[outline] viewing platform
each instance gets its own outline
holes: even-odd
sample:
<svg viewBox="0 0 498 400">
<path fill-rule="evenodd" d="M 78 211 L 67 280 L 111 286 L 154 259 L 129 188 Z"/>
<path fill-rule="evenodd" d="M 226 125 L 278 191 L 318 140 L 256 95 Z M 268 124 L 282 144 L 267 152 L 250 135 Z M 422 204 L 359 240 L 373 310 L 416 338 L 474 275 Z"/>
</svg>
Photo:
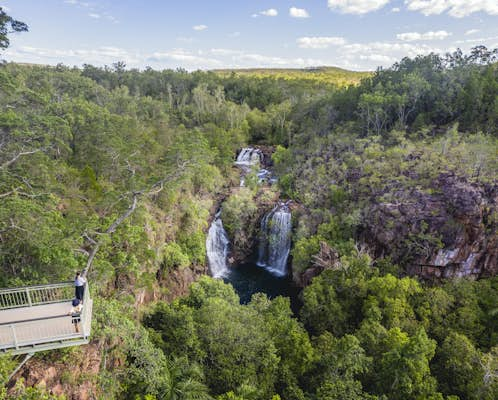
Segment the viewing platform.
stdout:
<svg viewBox="0 0 498 400">
<path fill-rule="evenodd" d="M 72 316 L 67 314 L 71 311 L 71 302 L 75 293 L 73 281 L 55 284 L 31 286 L 5 289 L 0 289 L 0 352 L 7 352 L 13 355 L 25 354 L 88 343 L 91 330 L 92 310 L 93 302 L 90 296 L 88 282 L 85 286 L 83 305 L 77 332 Z"/>
</svg>

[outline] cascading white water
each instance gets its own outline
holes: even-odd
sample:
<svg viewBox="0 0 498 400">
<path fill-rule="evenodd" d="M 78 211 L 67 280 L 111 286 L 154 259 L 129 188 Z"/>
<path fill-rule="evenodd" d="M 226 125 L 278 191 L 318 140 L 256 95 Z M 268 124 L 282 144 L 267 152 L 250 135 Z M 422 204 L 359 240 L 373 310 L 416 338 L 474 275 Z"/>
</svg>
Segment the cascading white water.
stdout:
<svg viewBox="0 0 498 400">
<path fill-rule="evenodd" d="M 240 186 L 243 187 L 245 186 L 246 176 L 252 172 L 255 172 L 259 183 L 261 184 L 265 182 L 272 184 L 276 182 L 276 179 L 272 176 L 272 172 L 264 168 L 261 168 L 263 164 L 263 154 L 261 150 L 249 147 L 241 149 L 234 164 L 241 168 L 241 173 Z"/>
<path fill-rule="evenodd" d="M 248 147 L 249 148 L 243 148 L 238 155 L 235 164 L 242 169 L 241 170 L 240 188 L 245 186 L 245 176 L 251 172 L 253 168 L 259 168 L 262 160 L 262 154 L 260 150 Z"/>
<path fill-rule="evenodd" d="M 259 149 L 249 148 L 243 148 L 238 155 L 235 164 L 242 166 L 259 166 L 262 160 L 262 154 Z"/>
<path fill-rule="evenodd" d="M 229 240 L 220 217 L 220 210 L 216 215 L 209 229 L 206 244 L 207 257 L 211 275 L 215 278 L 220 278 L 227 277 L 230 271 L 227 262 L 227 257 L 229 249 Z"/>
<path fill-rule="evenodd" d="M 265 215 L 261 222 L 261 236 L 259 247 L 258 265 L 264 267 L 273 274 L 279 276 L 285 276 L 287 272 L 287 260 L 290 252 L 291 242 L 291 214 L 289 208 L 286 203 L 279 203 L 272 211 Z"/>
</svg>

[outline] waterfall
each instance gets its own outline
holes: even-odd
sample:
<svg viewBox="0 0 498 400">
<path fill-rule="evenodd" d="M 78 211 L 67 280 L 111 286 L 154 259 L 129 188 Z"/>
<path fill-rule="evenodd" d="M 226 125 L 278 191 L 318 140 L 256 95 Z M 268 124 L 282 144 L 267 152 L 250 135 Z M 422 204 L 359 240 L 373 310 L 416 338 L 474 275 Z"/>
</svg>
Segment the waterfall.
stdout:
<svg viewBox="0 0 498 400">
<path fill-rule="evenodd" d="M 262 154 L 259 149 L 249 148 L 243 148 L 238 155 L 235 164 L 241 166 L 249 166 L 247 167 L 255 166 L 259 166 L 262 160 Z"/>
<path fill-rule="evenodd" d="M 240 188 L 245 186 L 245 177 L 252 172 L 256 172 L 257 179 L 259 184 L 269 183 L 270 185 L 276 183 L 276 178 L 273 176 L 271 171 L 264 168 L 262 168 L 263 162 L 263 154 L 261 150 L 249 147 L 242 149 L 239 153 L 235 162 L 235 163 L 241 170 Z"/>
<path fill-rule="evenodd" d="M 290 252 L 291 242 L 291 214 L 286 202 L 276 205 L 273 210 L 265 215 L 261 222 L 261 233 L 262 235 L 259 246 L 259 255 L 257 264 L 265 268 L 275 275 L 280 276 L 286 275 L 287 260 Z"/>
<path fill-rule="evenodd" d="M 245 176 L 250 173 L 253 168 L 259 168 L 262 161 L 262 154 L 260 150 L 249 147 L 247 148 L 243 148 L 238 155 L 234 164 L 241 168 L 241 172 L 240 187 L 245 187 Z"/>
<path fill-rule="evenodd" d="M 227 258 L 229 247 L 229 240 L 220 217 L 221 211 L 218 211 L 209 229 L 206 241 L 207 258 L 211 274 L 214 278 L 222 278 L 228 276 L 229 270 L 227 263 Z"/>
</svg>

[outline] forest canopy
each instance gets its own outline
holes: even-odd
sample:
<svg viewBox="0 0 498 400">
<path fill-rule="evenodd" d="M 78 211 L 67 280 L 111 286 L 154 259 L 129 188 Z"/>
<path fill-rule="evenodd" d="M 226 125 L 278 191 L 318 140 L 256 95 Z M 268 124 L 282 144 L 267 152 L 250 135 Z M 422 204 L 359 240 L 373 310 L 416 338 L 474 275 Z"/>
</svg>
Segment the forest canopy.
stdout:
<svg viewBox="0 0 498 400">
<path fill-rule="evenodd" d="M 341 71 L 336 80 L 330 75 L 306 77 L 310 71 L 241 73 L 128 69 L 122 61 L 106 67 L 39 66 L 5 63 L 0 66 L 0 287 L 66 281 L 92 258 L 91 281 L 95 303 L 92 344 L 101 366 L 92 372 L 67 369 L 60 381 L 68 388 L 89 381 L 98 398 L 152 399 L 285 400 L 375 399 L 490 400 L 498 398 L 497 278 L 424 280 L 410 272 L 415 260 L 442 249 L 465 230 L 457 216 L 458 203 L 449 204 L 445 224 L 433 229 L 430 218 L 416 223 L 379 250 L 373 225 L 385 233 L 395 228 L 395 221 L 375 219 L 376 204 L 437 197 L 453 184 L 495 193 L 498 167 L 498 51 L 478 46 L 465 56 L 461 51 L 408 58 L 364 76 Z M 232 167 L 237 150 L 249 144 L 270 146 L 281 199 L 292 199 L 300 208 L 293 221 L 292 274 L 301 284 L 305 272 L 320 266 L 322 272 L 302 286 L 299 310 L 293 310 L 289 299 L 256 294 L 244 305 L 232 286 L 204 275 L 208 222 L 222 197 L 228 196 L 226 213 L 229 233 L 235 237 L 256 212 L 261 186 L 256 182 L 231 196 L 230 189 L 238 185 L 239 172 Z M 43 363 L 67 366 L 85 361 L 85 350 L 73 349 L 37 356 Z M 0 392 L 0 398 L 57 398 L 41 388 L 28 388 L 19 382 L 16 388 Z M 482 234 L 495 239 L 498 220 L 496 204 L 489 204 L 482 214 Z M 8 46 L 7 32 L 28 29 L 0 10 L 0 47 Z M 175 292 L 174 284 L 187 274 L 198 280 L 182 293 Z M 11 362 L 1 359 L 0 378 L 5 379 Z M 324 252 L 333 262 L 322 262 Z"/>
</svg>

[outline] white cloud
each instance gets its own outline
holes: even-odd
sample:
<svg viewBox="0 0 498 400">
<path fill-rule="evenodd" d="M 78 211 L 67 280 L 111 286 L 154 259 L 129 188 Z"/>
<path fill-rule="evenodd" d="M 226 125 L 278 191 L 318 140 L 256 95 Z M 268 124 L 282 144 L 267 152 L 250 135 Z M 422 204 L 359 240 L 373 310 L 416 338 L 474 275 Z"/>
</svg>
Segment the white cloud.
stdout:
<svg viewBox="0 0 498 400">
<path fill-rule="evenodd" d="M 485 45 L 490 48 L 496 48 L 498 44 L 491 44 L 496 40 L 498 40 L 498 36 L 493 36 L 489 37 L 481 37 L 472 39 L 458 40 L 457 40 L 452 43 L 457 44 L 474 44 Z"/>
<path fill-rule="evenodd" d="M 237 32 L 233 32 L 227 35 L 230 37 L 233 38 L 239 37 L 241 34 L 240 32 L 236 31 Z"/>
<path fill-rule="evenodd" d="M 304 9 L 297 8 L 295 7 L 291 7 L 289 10 L 289 15 L 294 18 L 309 18 L 310 16 L 308 12 Z"/>
<path fill-rule="evenodd" d="M 262 11 L 259 12 L 260 15 L 271 17 L 274 17 L 278 15 L 278 11 L 276 10 L 277 9 L 272 8 Z"/>
<path fill-rule="evenodd" d="M 193 39 L 195 38 L 189 37 L 180 36 L 175 39 L 179 42 L 188 43 L 192 43 L 196 40 Z"/>
<path fill-rule="evenodd" d="M 438 40 L 442 40 L 446 38 L 452 34 L 443 30 L 437 31 L 431 31 L 424 33 L 412 32 L 402 33 L 395 36 L 402 41 L 418 41 L 422 40 L 425 41 Z"/>
<path fill-rule="evenodd" d="M 380 64 L 384 66 L 386 65 L 390 65 L 397 61 L 398 60 L 394 57 L 390 56 L 381 54 L 377 54 L 373 54 L 364 55 L 364 54 L 359 55 L 359 59 L 362 60 L 372 61 L 378 64 Z"/>
<path fill-rule="evenodd" d="M 420 54 L 428 54 L 432 52 L 437 53 L 441 53 L 440 49 L 431 47 L 427 45 L 423 44 L 395 43 L 387 42 L 372 42 L 368 43 L 358 43 L 346 44 L 339 49 L 341 54 L 346 57 L 358 56 L 363 57 L 379 57 L 381 56 L 390 57 L 393 61 L 398 60 L 406 56 L 414 57 Z"/>
<path fill-rule="evenodd" d="M 160 49 L 149 52 L 136 51 L 110 46 L 95 48 L 83 48 L 70 50 L 28 47 L 15 47 L 8 49 L 4 54 L 10 60 L 20 62 L 29 62 L 55 65 L 60 62 L 70 65 L 81 65 L 85 63 L 97 65 L 109 65 L 117 61 L 123 60 L 131 68 L 142 68 L 148 65 L 158 69 L 183 67 L 188 70 L 222 68 L 249 68 L 253 67 L 284 68 L 303 68 L 324 65 L 333 65 L 360 70 L 374 70 L 378 65 L 389 66 L 406 56 L 413 57 L 419 54 L 427 54 L 431 52 L 440 53 L 445 52 L 449 48 L 438 49 L 423 43 L 395 42 L 346 43 L 345 39 L 330 37 L 310 37 L 300 42 L 307 48 L 325 48 L 321 46 L 330 46 L 330 50 L 324 53 L 326 57 L 320 59 L 294 56 L 287 57 L 278 55 L 253 53 L 237 48 L 213 48 L 202 51 L 187 50 L 182 48 L 170 49 Z"/>
<path fill-rule="evenodd" d="M 236 49 L 215 48 L 205 51 L 189 51 L 181 48 L 145 53 L 130 51 L 117 47 L 105 46 L 94 49 L 87 48 L 70 50 L 60 49 L 40 48 L 24 46 L 16 48 L 8 48 L 4 54 L 10 60 L 20 62 L 28 62 L 55 65 L 62 62 L 68 65 L 81 65 L 85 63 L 96 65 L 109 65 L 117 61 L 123 61 L 131 68 L 150 66 L 160 69 L 181 67 L 189 70 L 221 68 L 280 67 L 299 68 L 330 64 L 322 60 L 310 58 L 289 58 L 252 53 Z"/>
<path fill-rule="evenodd" d="M 104 16 L 106 17 L 105 18 L 109 20 L 114 23 L 118 23 L 119 21 L 113 16 L 108 14 Z"/>
<path fill-rule="evenodd" d="M 347 42 L 344 38 L 340 37 L 302 37 L 297 39 L 297 43 L 300 48 L 315 49 L 324 49 L 333 46 L 343 45 Z"/>
<path fill-rule="evenodd" d="M 341 56 L 341 62 L 344 67 L 348 67 L 360 70 L 371 70 L 380 65 L 384 67 L 390 66 L 404 57 L 414 57 L 418 55 L 422 55 L 432 53 L 442 53 L 441 49 L 432 47 L 425 44 L 419 44 L 392 42 L 369 42 L 367 43 L 356 43 L 346 44 L 338 49 L 338 52 Z"/>
<path fill-rule="evenodd" d="M 480 32 L 480 30 L 478 29 L 469 29 L 471 30 L 467 30 L 465 33 L 465 35 L 470 35 Z"/>
<path fill-rule="evenodd" d="M 391 9 L 391 12 L 396 13 L 400 12 L 401 11 L 399 7 L 395 7 Z"/>
<path fill-rule="evenodd" d="M 167 67 L 174 68 L 181 66 L 189 69 L 208 68 L 219 68 L 224 65 L 220 60 L 210 57 L 203 57 L 200 52 L 196 53 L 190 52 L 183 49 L 175 49 L 168 51 L 158 51 L 150 53 L 143 53 L 128 51 L 121 48 L 110 46 L 104 46 L 94 49 L 85 49 L 67 50 L 61 49 L 39 48 L 27 46 L 23 46 L 18 48 L 9 48 L 5 53 L 6 56 L 19 62 L 30 62 L 54 65 L 61 62 L 70 65 L 72 64 L 81 65 L 85 63 L 97 65 L 109 65 L 117 61 L 124 61 L 129 67 L 144 67 L 148 65 L 155 65 L 161 68 Z"/>
<path fill-rule="evenodd" d="M 86 8 L 91 8 L 91 4 L 90 3 L 77 0 L 65 0 L 64 3 L 81 7 Z"/>
<path fill-rule="evenodd" d="M 192 27 L 194 29 L 192 30 L 201 31 L 205 30 L 209 27 L 207 25 L 201 24 L 200 25 L 196 25 Z"/>
<path fill-rule="evenodd" d="M 146 61 L 152 62 L 171 61 L 186 63 L 190 66 L 199 67 L 209 68 L 222 66 L 221 61 L 212 58 L 202 57 L 191 52 L 187 51 L 183 49 L 173 49 L 175 50 L 164 52 L 155 52 L 150 55 L 146 57 Z"/>
<path fill-rule="evenodd" d="M 246 67 L 280 67 L 301 68 L 322 65 L 326 64 L 322 60 L 307 58 L 286 58 L 247 53 L 244 52 L 231 58 L 236 63 L 232 65 L 238 67 L 242 65 Z"/>
<path fill-rule="evenodd" d="M 425 15 L 441 14 L 441 13 L 446 12 L 450 15 L 457 18 L 461 18 L 477 12 L 484 12 L 491 15 L 498 15 L 498 1 L 494 0 L 405 0 L 405 4 L 407 5 L 409 10 L 418 11 Z"/>
<path fill-rule="evenodd" d="M 270 56 L 254 53 L 249 53 L 242 50 L 218 48 L 211 48 L 208 53 L 214 56 L 224 57 L 223 66 L 227 68 L 234 68 L 269 67 L 300 67 L 298 68 L 322 65 L 327 64 L 322 60 L 307 58 L 287 58 L 274 56 Z"/>
<path fill-rule="evenodd" d="M 392 0 L 328 0 L 328 7 L 332 10 L 337 10 L 342 13 L 355 14 L 363 14 L 380 9 L 390 2 Z"/>
<path fill-rule="evenodd" d="M 213 48 L 209 51 L 212 55 L 221 56 L 239 55 L 243 54 L 243 52 L 239 50 L 226 49 L 222 48 Z"/>
<path fill-rule="evenodd" d="M 122 60 L 129 64 L 137 64 L 140 60 L 140 56 L 136 53 L 112 46 L 103 46 L 93 49 L 83 49 L 69 50 L 59 49 L 41 48 L 29 46 L 22 46 L 16 49 L 8 49 L 6 54 L 14 57 L 20 61 L 48 63 L 58 63 L 60 62 L 81 64 L 86 63 L 94 63 L 98 65 L 107 64 L 117 61 Z"/>
<path fill-rule="evenodd" d="M 105 18 L 113 23 L 119 23 L 118 19 L 111 15 L 109 12 L 105 11 L 104 7 L 96 3 L 92 3 L 78 0 L 64 0 L 64 3 L 74 6 L 80 9 L 86 9 L 85 12 L 89 12 L 86 15 L 92 18 L 97 19 Z"/>
<path fill-rule="evenodd" d="M 1 5 L 0 3 L 0 7 L 4 10 L 2 11 L 9 12 L 12 10 L 10 8 L 4 5 Z"/>
</svg>

